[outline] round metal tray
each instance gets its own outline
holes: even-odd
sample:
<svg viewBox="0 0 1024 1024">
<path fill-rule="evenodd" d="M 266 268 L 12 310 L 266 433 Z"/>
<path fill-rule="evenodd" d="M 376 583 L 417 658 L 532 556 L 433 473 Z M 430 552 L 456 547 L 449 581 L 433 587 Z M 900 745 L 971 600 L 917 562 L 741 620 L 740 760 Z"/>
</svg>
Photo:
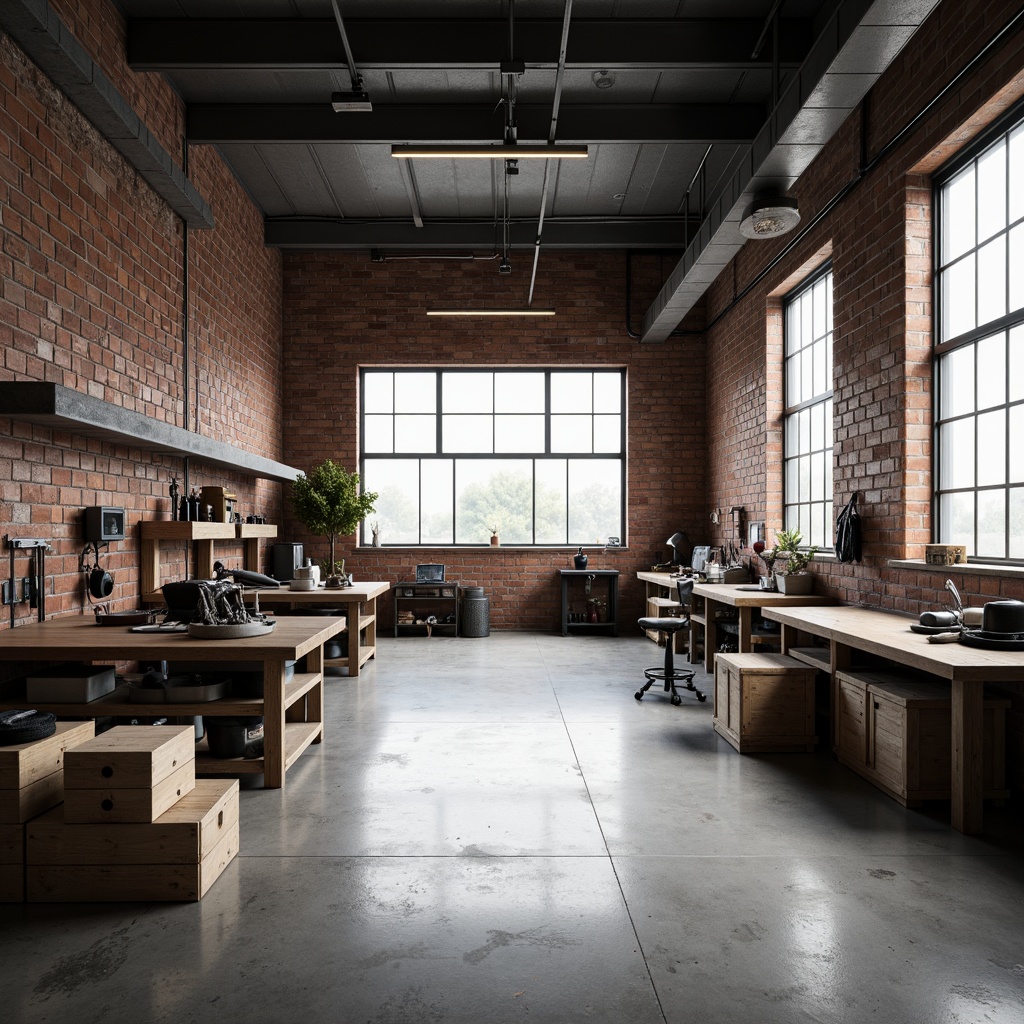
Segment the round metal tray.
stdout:
<svg viewBox="0 0 1024 1024">
<path fill-rule="evenodd" d="M 271 633 L 276 626 L 276 620 L 268 623 L 255 622 L 231 624 L 218 624 L 188 623 L 188 635 L 193 638 L 200 639 L 230 639 L 262 636 Z"/>
</svg>

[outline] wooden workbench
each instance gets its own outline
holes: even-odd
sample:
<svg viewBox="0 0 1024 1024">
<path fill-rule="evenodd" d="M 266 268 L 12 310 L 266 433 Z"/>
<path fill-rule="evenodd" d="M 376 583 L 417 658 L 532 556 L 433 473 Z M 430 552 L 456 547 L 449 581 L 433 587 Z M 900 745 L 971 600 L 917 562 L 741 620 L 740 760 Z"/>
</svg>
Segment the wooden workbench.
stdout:
<svg viewBox="0 0 1024 1024">
<path fill-rule="evenodd" d="M 785 653 L 798 643 L 797 636 L 801 631 L 828 639 L 831 647 L 831 665 L 833 672 L 850 668 L 853 651 L 863 651 L 951 682 L 952 703 L 951 760 L 951 826 L 964 833 L 980 833 L 983 823 L 983 707 L 985 682 L 1024 682 L 1024 652 L 980 649 L 955 643 L 931 644 L 926 636 L 913 633 L 909 627 L 916 619 L 858 606 L 835 606 L 831 607 L 765 608 L 764 616 L 782 623 L 782 648 Z"/>
<path fill-rule="evenodd" d="M 232 698 L 197 703 L 143 704 L 130 702 L 127 685 L 120 686 L 111 694 L 87 703 L 35 703 L 35 707 L 63 717 L 148 717 L 167 714 L 178 716 L 261 716 L 264 720 L 264 755 L 256 759 L 217 759 L 197 755 L 197 774 L 241 775 L 263 773 L 266 788 L 283 788 L 286 770 L 309 744 L 323 741 L 323 643 L 345 629 L 345 620 L 339 617 L 289 617 L 279 619 L 273 632 L 259 637 L 213 640 L 193 639 L 186 633 L 133 633 L 129 627 L 100 627 L 92 617 L 66 616 L 19 626 L 3 633 L 0 658 L 7 661 L 138 662 L 153 664 L 162 661 L 247 661 L 264 663 L 264 696 L 259 698 Z M 0 709 L 25 707 L 24 683 L 11 683 L 0 692 Z M 286 662 L 307 657 L 307 670 L 286 681 Z"/>
<path fill-rule="evenodd" d="M 773 591 L 762 590 L 754 584 L 724 584 L 694 583 L 693 596 L 703 602 L 703 609 L 695 608 L 690 621 L 704 629 L 704 663 L 707 671 L 714 672 L 714 654 L 718 644 L 718 612 L 723 608 L 736 608 L 738 615 L 738 647 L 740 653 L 749 653 L 752 649 L 753 610 L 778 607 L 815 606 L 835 604 L 832 598 L 819 595 L 788 595 Z M 648 584 L 648 600 L 657 595 L 652 594 L 652 587 L 657 588 L 662 597 L 675 598 L 678 578 L 666 572 L 637 572 L 638 578 Z M 647 614 L 662 614 L 648 610 Z"/>
</svg>

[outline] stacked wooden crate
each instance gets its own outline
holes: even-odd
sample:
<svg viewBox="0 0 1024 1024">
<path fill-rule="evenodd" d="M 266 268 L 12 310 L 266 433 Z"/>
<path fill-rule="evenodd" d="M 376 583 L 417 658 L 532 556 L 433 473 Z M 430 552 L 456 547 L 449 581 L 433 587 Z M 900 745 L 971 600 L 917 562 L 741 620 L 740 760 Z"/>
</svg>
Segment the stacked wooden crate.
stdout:
<svg viewBox="0 0 1024 1024">
<path fill-rule="evenodd" d="M 238 780 L 195 779 L 194 728 L 190 726 L 126 726 L 114 728 L 75 749 L 65 761 L 65 803 L 30 823 L 26 831 L 26 891 L 29 902 L 166 900 L 199 901 L 238 852 Z"/>
<path fill-rule="evenodd" d="M 22 902 L 25 897 L 25 823 L 63 801 L 63 770 L 66 751 L 92 738 L 94 734 L 94 722 L 58 722 L 56 733 L 42 739 L 0 748 L 0 902 Z"/>
</svg>

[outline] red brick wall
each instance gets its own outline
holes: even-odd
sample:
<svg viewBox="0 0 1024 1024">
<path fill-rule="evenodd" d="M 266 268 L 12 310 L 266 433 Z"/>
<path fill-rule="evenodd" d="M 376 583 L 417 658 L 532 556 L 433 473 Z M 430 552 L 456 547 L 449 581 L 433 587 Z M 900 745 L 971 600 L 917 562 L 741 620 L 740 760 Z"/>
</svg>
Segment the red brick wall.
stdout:
<svg viewBox="0 0 1024 1024">
<path fill-rule="evenodd" d="M 706 539 L 704 396 L 704 347 L 699 337 L 678 337 L 660 345 L 642 345 L 626 333 L 625 255 L 603 253 L 565 254 L 542 252 L 534 304 L 558 309 L 556 318 L 534 321 L 448 321 L 424 316 L 430 305 L 506 306 L 523 302 L 528 288 L 530 264 L 528 255 L 515 256 L 512 277 L 499 277 L 494 264 L 416 261 L 373 264 L 366 255 L 292 253 L 285 256 L 285 447 L 293 464 L 307 471 L 327 457 L 353 471 L 358 465 L 358 370 L 367 365 L 611 366 L 628 368 L 628 548 L 612 552 L 590 551 L 592 567 L 621 569 L 621 620 L 628 631 L 643 612 L 643 590 L 634 577 L 637 569 L 669 557 L 663 541 L 677 529 L 685 529 L 695 544 Z M 355 548 L 352 536 L 339 554 L 360 577 L 396 581 L 410 577 L 417 562 L 445 562 L 451 578 L 487 588 L 493 629 L 557 629 L 560 613 L 557 569 L 572 568 L 571 551 L 500 548 Z M 661 258 L 640 256 L 633 261 L 635 323 L 665 277 L 666 268 Z M 307 555 L 325 557 L 327 544 L 307 537 L 291 522 L 288 538 L 307 542 Z"/>
<path fill-rule="evenodd" d="M 824 250 L 831 250 L 834 280 L 835 511 L 840 509 L 854 489 L 860 493 L 865 545 L 864 562 L 852 566 L 822 559 L 814 563 L 818 589 L 845 601 L 913 614 L 949 604 L 943 586 L 947 573 L 890 568 L 889 559 L 921 558 L 931 535 L 931 183 L 928 174 L 1024 91 L 1024 35 L 1017 32 L 925 119 L 911 137 L 879 163 L 820 224 L 792 249 L 790 238 L 768 243 L 748 243 L 708 293 L 708 321 L 725 309 L 724 317 L 708 333 L 709 496 L 712 507 L 738 503 L 776 527 L 781 525 L 781 481 L 774 470 L 781 453 L 781 389 L 777 303 Z M 869 161 L 1019 8 L 1019 3 L 946 0 L 866 98 L 865 123 Z M 857 175 L 860 159 L 861 117 L 856 112 L 793 188 L 806 222 Z M 970 573 L 953 577 L 969 603 L 979 605 L 994 597 L 1024 597 L 1023 580 Z M 1008 726 L 1015 786 L 1024 789 L 1024 687 L 1011 687 L 1014 703 Z M 783 248 L 786 257 L 734 306 L 733 300 Z"/>
<path fill-rule="evenodd" d="M 184 231 L 179 219 L 8 37 L 0 33 L 0 380 L 48 380 L 174 425 L 186 426 L 182 337 Z M 202 433 L 281 460 L 281 264 L 279 255 L 263 247 L 261 219 L 213 149 L 200 147 L 191 152 L 190 176 L 214 210 L 216 229 L 189 234 L 190 386 L 189 423 Z M 130 539 L 111 545 L 102 562 L 115 572 L 114 608 L 135 608 L 139 594 L 138 521 L 168 515 L 170 478 L 184 482 L 183 460 L 0 418 L 0 534 L 47 538 L 48 614 L 77 612 L 89 608 L 78 558 L 82 549 L 82 507 L 102 504 L 126 507 Z M 60 8 L 84 44 L 102 48 L 97 58 L 173 156 L 180 161 L 181 103 L 159 76 L 134 75 L 121 65 L 119 36 L 106 30 L 121 21 L 114 5 L 97 1 Z M 239 495 L 241 507 L 280 520 L 281 486 L 192 462 L 190 484 L 223 483 Z M 184 574 L 184 549 L 169 545 L 165 578 Z M 241 564 L 242 545 L 226 543 L 223 552 L 230 564 Z M 23 603 L 16 608 L 18 622 L 32 618 L 35 611 Z M 5 608 L 0 628 L 10 626 Z"/>
</svg>

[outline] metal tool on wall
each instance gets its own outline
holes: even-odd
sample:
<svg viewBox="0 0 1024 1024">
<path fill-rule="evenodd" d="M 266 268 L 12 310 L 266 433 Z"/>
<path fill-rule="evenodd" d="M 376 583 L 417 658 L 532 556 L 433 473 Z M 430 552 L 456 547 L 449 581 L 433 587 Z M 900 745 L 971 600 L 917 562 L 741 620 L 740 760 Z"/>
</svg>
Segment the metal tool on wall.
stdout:
<svg viewBox="0 0 1024 1024">
<path fill-rule="evenodd" d="M 21 600 L 29 599 L 30 607 L 37 608 L 38 621 L 45 621 L 45 553 L 49 548 L 49 543 L 43 539 L 33 538 L 12 538 L 5 534 L 4 541 L 10 555 L 10 569 L 9 580 L 4 586 L 3 602 L 10 606 L 11 627 L 14 628 L 16 615 L 15 608 L 18 603 L 16 586 L 17 578 L 15 571 L 15 552 L 21 550 L 30 551 L 33 563 L 33 571 L 31 576 L 23 578 L 25 583 Z"/>
</svg>

